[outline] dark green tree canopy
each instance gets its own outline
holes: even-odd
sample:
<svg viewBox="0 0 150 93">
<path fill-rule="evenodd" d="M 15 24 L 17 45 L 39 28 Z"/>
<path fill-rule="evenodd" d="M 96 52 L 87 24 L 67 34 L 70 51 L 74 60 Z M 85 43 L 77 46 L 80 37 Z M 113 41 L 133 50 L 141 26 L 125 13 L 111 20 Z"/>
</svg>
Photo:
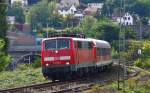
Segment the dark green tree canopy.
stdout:
<svg viewBox="0 0 150 93">
<path fill-rule="evenodd" d="M 10 16 L 15 16 L 16 20 L 16 22 L 20 23 L 24 23 L 25 21 L 25 13 L 24 15 L 25 11 L 25 7 L 24 9 L 21 5 L 21 3 L 17 3 L 19 2 L 15 3 L 11 6 L 10 5 L 8 11 L 7 15 Z"/>
</svg>

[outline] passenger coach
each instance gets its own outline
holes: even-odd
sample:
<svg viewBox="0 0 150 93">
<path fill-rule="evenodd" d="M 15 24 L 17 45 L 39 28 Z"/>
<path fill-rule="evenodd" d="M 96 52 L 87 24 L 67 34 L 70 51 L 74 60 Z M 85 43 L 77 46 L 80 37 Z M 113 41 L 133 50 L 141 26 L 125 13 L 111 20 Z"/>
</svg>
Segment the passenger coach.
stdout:
<svg viewBox="0 0 150 93">
<path fill-rule="evenodd" d="M 42 70 L 44 77 L 54 80 L 59 79 L 67 79 L 71 77 L 72 78 L 78 76 L 80 77 L 84 75 L 85 76 L 89 73 L 91 73 L 95 71 L 97 71 L 104 67 L 109 66 L 112 64 L 111 55 L 111 47 L 109 43 L 105 41 L 93 39 L 80 38 L 64 37 L 57 37 L 53 38 L 48 38 L 43 40 L 42 43 L 42 53 L 41 51 L 42 59 Z"/>
</svg>

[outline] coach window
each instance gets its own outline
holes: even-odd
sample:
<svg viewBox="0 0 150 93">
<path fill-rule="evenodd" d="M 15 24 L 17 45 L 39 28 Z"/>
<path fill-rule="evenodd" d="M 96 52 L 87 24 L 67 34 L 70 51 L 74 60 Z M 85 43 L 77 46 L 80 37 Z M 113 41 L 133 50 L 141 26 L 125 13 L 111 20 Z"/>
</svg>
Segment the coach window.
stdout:
<svg viewBox="0 0 150 93">
<path fill-rule="evenodd" d="M 78 42 L 74 41 L 74 48 L 77 48 L 77 43 Z"/>
<path fill-rule="evenodd" d="M 101 49 L 102 51 L 101 50 L 102 54 L 101 52 L 102 56 L 105 56 L 106 54 L 106 49 L 104 48 Z"/>
<path fill-rule="evenodd" d="M 88 49 L 88 42 L 82 42 L 82 48 L 84 49 Z"/>
<path fill-rule="evenodd" d="M 77 44 L 78 48 L 81 49 L 82 47 L 82 42 L 78 41 Z"/>
<path fill-rule="evenodd" d="M 99 48 L 97 48 L 97 55 L 100 56 L 101 56 L 101 49 Z"/>
<path fill-rule="evenodd" d="M 91 49 L 92 49 L 92 42 L 88 42 L 88 48 Z"/>
</svg>

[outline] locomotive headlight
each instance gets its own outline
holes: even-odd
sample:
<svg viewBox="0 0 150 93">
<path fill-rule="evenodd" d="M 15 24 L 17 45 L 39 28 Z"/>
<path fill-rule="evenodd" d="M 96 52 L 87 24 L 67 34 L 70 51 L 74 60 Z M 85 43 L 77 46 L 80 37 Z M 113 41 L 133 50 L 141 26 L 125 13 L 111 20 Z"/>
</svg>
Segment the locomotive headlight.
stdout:
<svg viewBox="0 0 150 93">
<path fill-rule="evenodd" d="M 67 62 L 66 61 L 66 65 L 69 65 L 71 63 Z"/>
<path fill-rule="evenodd" d="M 49 64 L 46 64 L 46 66 L 49 66 Z"/>
<path fill-rule="evenodd" d="M 60 56 L 60 60 L 70 60 L 72 58 L 69 56 Z"/>
<path fill-rule="evenodd" d="M 54 57 L 46 57 L 45 56 L 44 61 L 54 61 Z"/>
</svg>

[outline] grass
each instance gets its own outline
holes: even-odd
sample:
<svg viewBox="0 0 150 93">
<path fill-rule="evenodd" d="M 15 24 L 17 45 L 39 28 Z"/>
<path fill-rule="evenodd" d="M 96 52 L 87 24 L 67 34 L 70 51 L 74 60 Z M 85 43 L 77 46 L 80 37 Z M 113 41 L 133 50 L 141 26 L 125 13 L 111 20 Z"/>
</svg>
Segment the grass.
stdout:
<svg viewBox="0 0 150 93">
<path fill-rule="evenodd" d="M 140 73 L 136 76 L 134 77 L 132 77 L 125 81 L 125 88 L 121 90 L 118 90 L 117 82 L 115 82 L 109 85 L 107 85 L 103 87 L 99 87 L 99 85 L 94 86 L 89 93 L 150 93 L 150 71 L 141 69 Z M 148 78 L 145 78 L 146 77 Z"/>
<path fill-rule="evenodd" d="M 34 69 L 30 67 L 23 67 L 25 68 L 18 69 L 14 71 L 8 71 L 0 72 L 0 89 L 4 89 L 9 88 L 19 87 L 33 84 L 48 82 L 43 76 L 41 72 L 41 68 Z"/>
</svg>

